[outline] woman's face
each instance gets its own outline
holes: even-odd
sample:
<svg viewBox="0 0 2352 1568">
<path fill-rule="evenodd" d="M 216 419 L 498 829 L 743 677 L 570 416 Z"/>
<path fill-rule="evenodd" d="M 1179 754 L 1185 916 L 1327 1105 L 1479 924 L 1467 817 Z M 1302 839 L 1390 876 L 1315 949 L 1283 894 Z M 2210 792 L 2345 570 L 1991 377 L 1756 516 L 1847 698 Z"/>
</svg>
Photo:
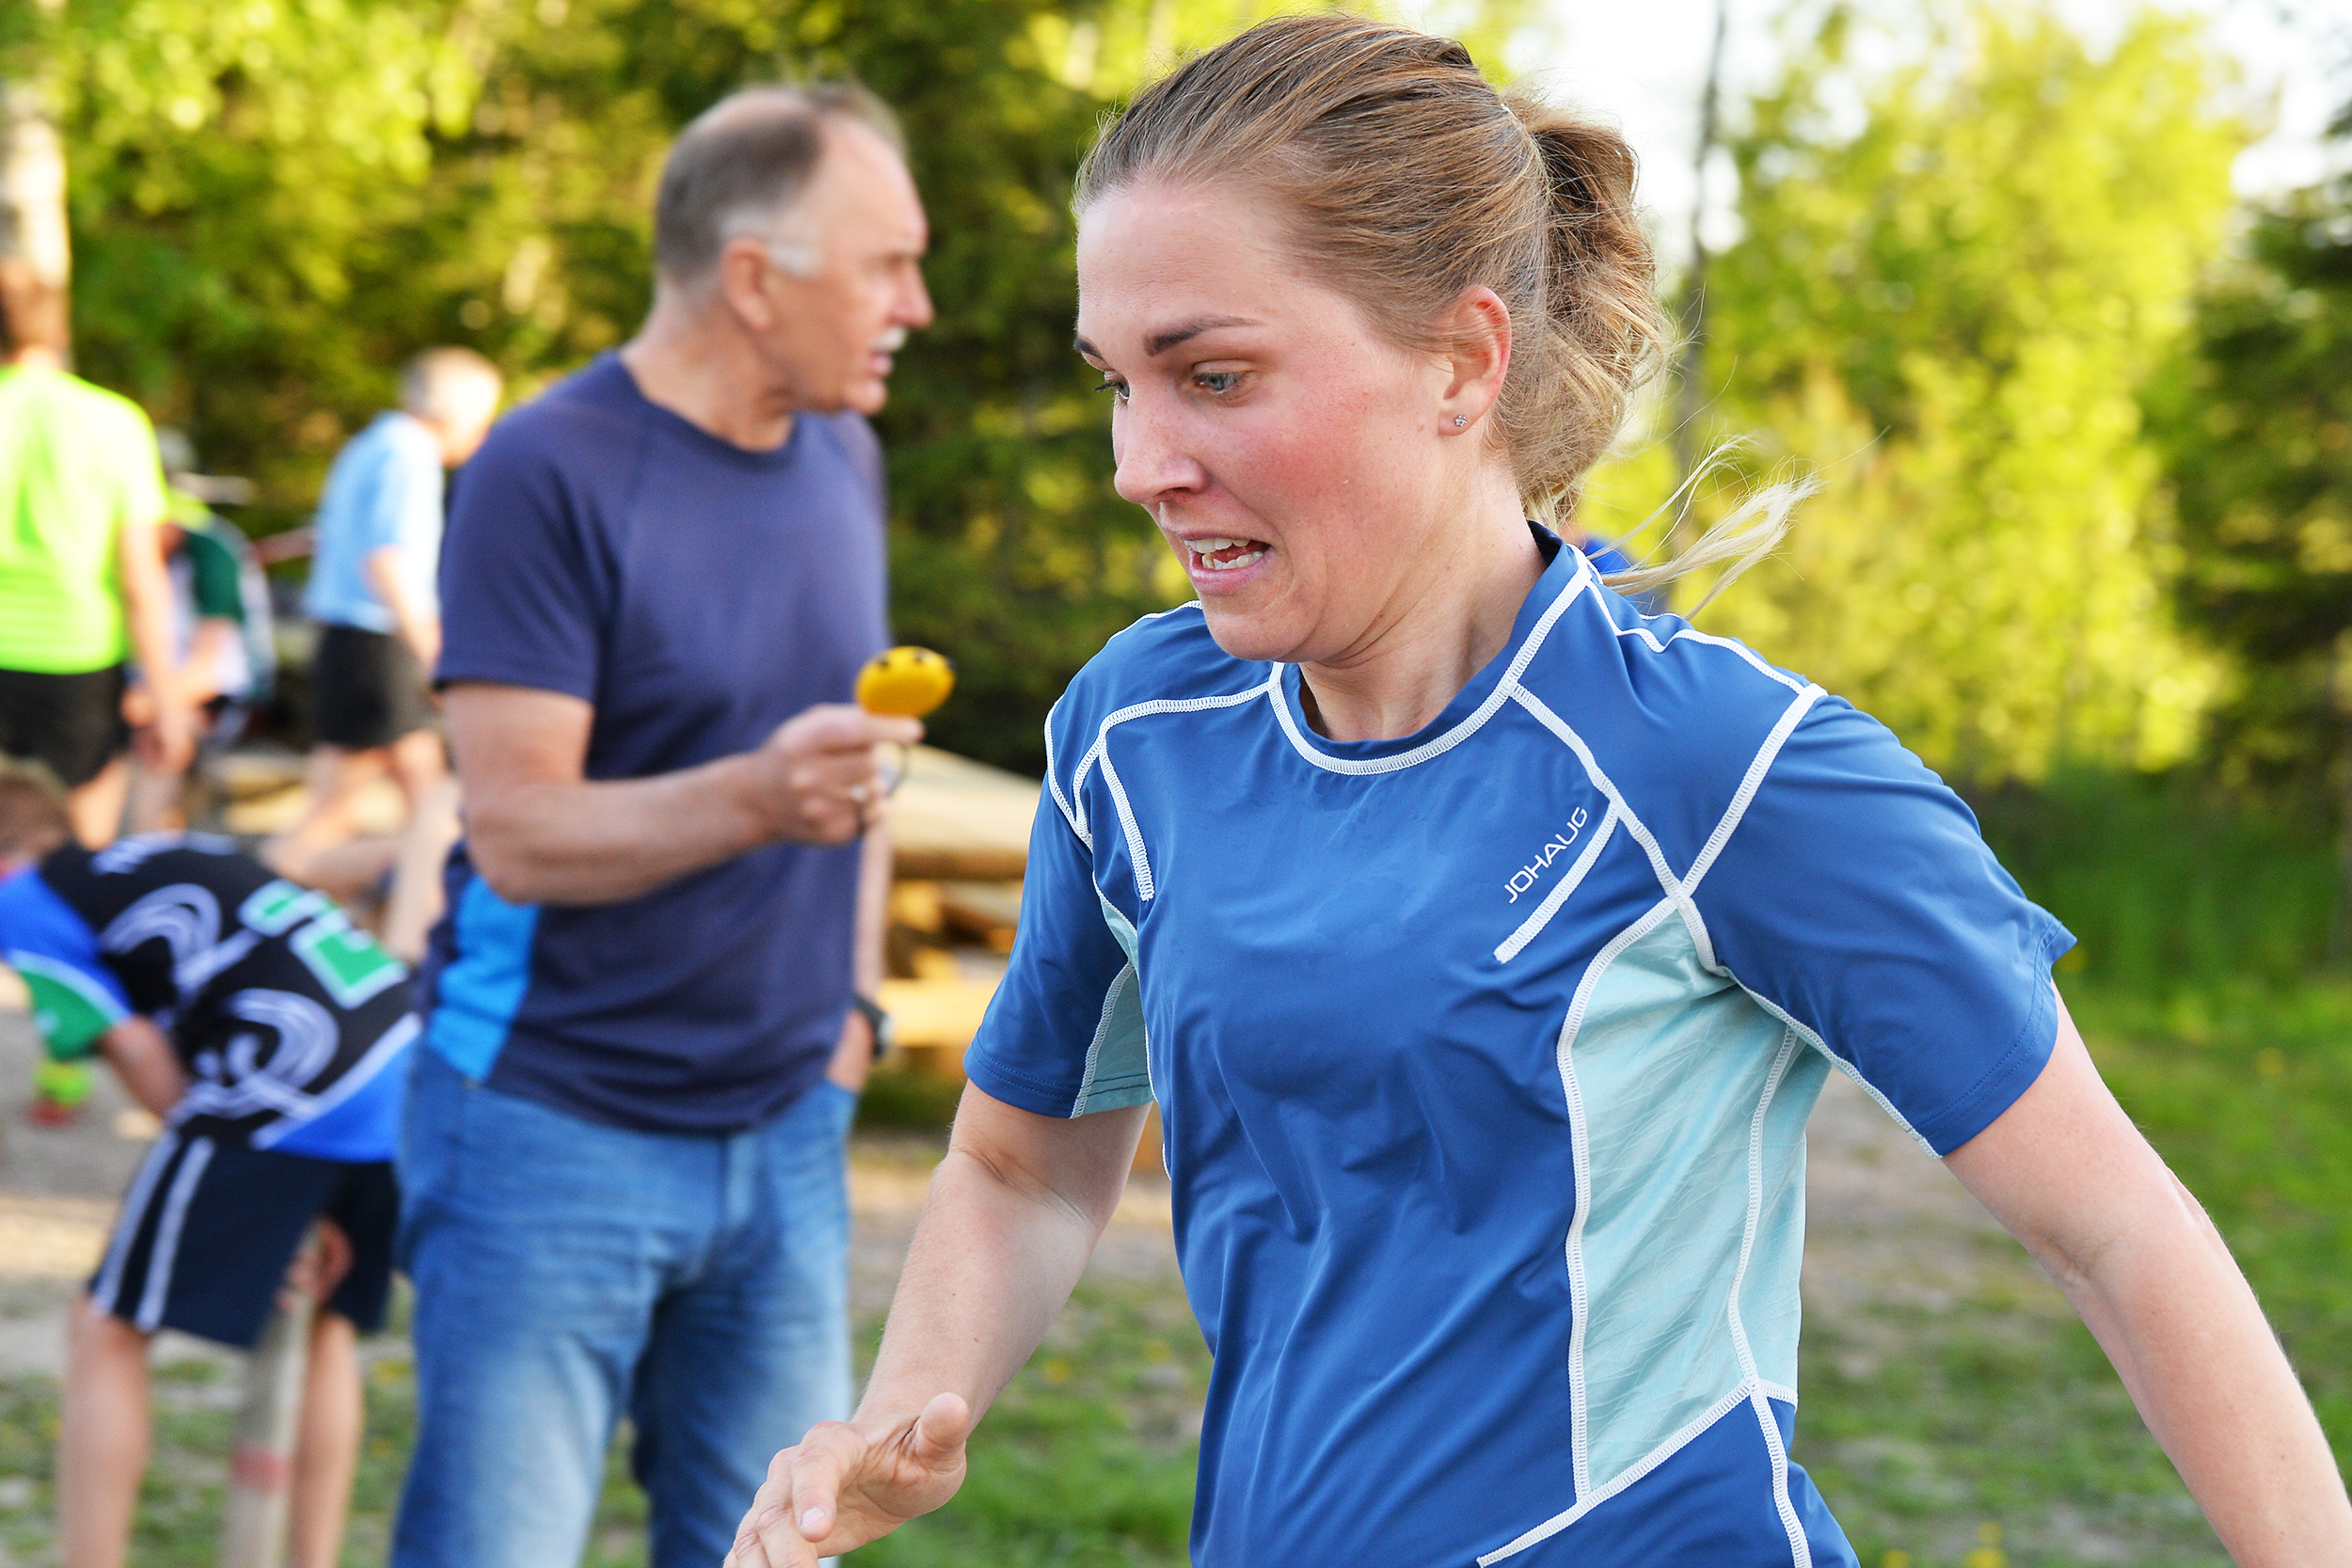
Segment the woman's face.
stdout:
<svg viewBox="0 0 2352 1568">
<path fill-rule="evenodd" d="M 1078 351 L 1101 372 L 1111 399 L 1119 494 L 1148 510 L 1189 573 L 1217 643 L 1238 658 L 1341 664 L 1397 620 L 1422 582 L 1443 571 L 1445 492 L 1459 487 L 1462 442 L 1444 440 L 1439 407 L 1454 374 L 1445 357 L 1404 352 L 1375 333 L 1350 299 L 1304 277 L 1268 219 L 1249 197 L 1223 190 L 1147 185 L 1109 193 L 1082 213 L 1078 243 Z"/>
</svg>

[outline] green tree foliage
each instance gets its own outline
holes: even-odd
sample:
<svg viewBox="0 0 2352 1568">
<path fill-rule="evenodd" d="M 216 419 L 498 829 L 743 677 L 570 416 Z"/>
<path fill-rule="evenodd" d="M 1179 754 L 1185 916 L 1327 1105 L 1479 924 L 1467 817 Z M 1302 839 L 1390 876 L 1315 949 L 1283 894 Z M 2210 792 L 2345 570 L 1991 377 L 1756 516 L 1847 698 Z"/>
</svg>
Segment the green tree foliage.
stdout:
<svg viewBox="0 0 2352 1568">
<path fill-rule="evenodd" d="M 0 24 L 0 71 L 40 75 L 69 139 L 78 275 L 75 313 L 81 368 L 191 432 L 207 465 L 260 480 L 264 525 L 299 520 L 340 443 L 391 398 L 395 367 L 417 348 L 451 341 L 483 348 L 528 392 L 628 336 L 649 300 L 648 212 L 661 156 L 676 128 L 735 86 L 780 77 L 852 73 L 895 104 L 904 119 L 935 237 L 928 271 L 941 318 L 903 354 L 882 426 L 891 455 L 895 614 L 900 634 L 947 650 L 962 667 L 961 696 L 932 724 L 943 743 L 1002 762 L 1035 765 L 1043 711 L 1105 636 L 1186 592 L 1147 519 L 1111 492 L 1105 413 L 1069 344 L 1074 296 L 1070 179 L 1101 117 L 1160 64 L 1277 7 L 1258 0 L 76 0 L 60 8 L 8 8 Z M 1441 16 L 1494 58 L 1522 0 L 1460 0 Z"/>
<path fill-rule="evenodd" d="M 2204 629 L 2242 656 L 2243 675 L 2223 709 L 2225 758 L 2241 776 L 2309 785 L 2333 775 L 2338 792 L 2345 786 L 2345 721 L 2352 716 L 2352 177 L 2296 195 L 2254 216 L 2240 261 L 2222 272 L 2200 303 L 2192 339 L 2146 399 L 2176 495 L 2185 558 L 2181 580 L 2184 607 Z M 2341 129 L 2352 135 L 2352 110 Z"/>
<path fill-rule="evenodd" d="M 1781 564 L 1762 568 L 1707 613 L 1710 627 L 1738 635 L 1881 716 L 1936 767 L 1977 781 L 2039 776 L 2058 757 L 2161 766 L 2191 752 L 2218 669 L 2172 632 L 2163 589 L 2171 545 L 2137 394 L 2182 332 L 2200 266 L 2218 245 L 2240 129 L 2215 110 L 2214 57 L 2189 24 L 2151 10 L 2098 54 L 2047 12 L 1985 3 L 1953 13 L 1931 49 L 1899 69 L 1866 74 L 1851 64 L 1849 19 L 1834 15 L 1733 137 L 1744 233 L 1711 270 L 1707 375 L 1715 432 L 1756 434 L 1765 458 L 1790 457 L 1820 468 L 1828 489 L 1803 511 Z M 1640 515 L 1665 487 L 1658 454 L 1600 476 L 1590 525 L 1604 534 Z"/>
</svg>

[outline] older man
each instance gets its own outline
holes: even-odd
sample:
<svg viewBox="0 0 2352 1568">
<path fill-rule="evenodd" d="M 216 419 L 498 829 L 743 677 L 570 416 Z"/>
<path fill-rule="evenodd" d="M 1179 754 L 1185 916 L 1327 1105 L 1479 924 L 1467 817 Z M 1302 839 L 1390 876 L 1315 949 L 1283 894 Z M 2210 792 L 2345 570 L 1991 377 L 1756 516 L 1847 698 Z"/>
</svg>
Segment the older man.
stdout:
<svg viewBox="0 0 2352 1568">
<path fill-rule="evenodd" d="M 400 1568 L 535 1568 L 580 1560 L 616 1418 L 631 1417 L 656 1566 L 717 1563 L 770 1451 L 849 1403 L 843 1142 L 882 1017 L 872 1005 L 888 849 L 873 828 L 876 744 L 912 740 L 918 727 L 849 707 L 856 669 L 885 642 L 881 458 L 863 416 L 882 407 L 894 350 L 932 314 L 918 271 L 927 225 L 887 111 L 854 88 L 768 88 L 739 92 L 697 119 L 673 149 L 657 198 L 655 306 L 639 337 L 500 424 L 458 487 L 443 553 L 441 687 L 470 831 L 449 863 L 450 903 L 423 978 L 430 1014 L 403 1144 L 404 1259 L 415 1282 L 421 1430 L 393 1545 Z"/>
</svg>

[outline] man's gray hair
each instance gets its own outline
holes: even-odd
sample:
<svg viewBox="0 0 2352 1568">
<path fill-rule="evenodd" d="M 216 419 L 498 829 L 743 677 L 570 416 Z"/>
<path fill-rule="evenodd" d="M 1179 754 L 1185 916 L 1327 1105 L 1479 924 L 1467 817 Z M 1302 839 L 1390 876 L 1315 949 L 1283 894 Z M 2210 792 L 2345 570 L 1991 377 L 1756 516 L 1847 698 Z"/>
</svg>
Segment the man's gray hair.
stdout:
<svg viewBox="0 0 2352 1568">
<path fill-rule="evenodd" d="M 660 275 L 674 284 L 694 285 L 713 271 L 727 241 L 746 233 L 769 233 L 804 193 L 823 150 L 826 119 L 854 120 L 878 134 L 903 158 L 906 146 L 895 118 L 879 98 L 856 84 L 834 82 L 797 86 L 767 85 L 739 90 L 705 112 L 683 131 L 665 162 L 656 204 L 654 255 Z M 817 258 L 778 253 L 778 263 L 798 274 L 814 270 Z"/>
<path fill-rule="evenodd" d="M 494 363 L 470 348 L 447 346 L 426 350 L 409 360 L 402 371 L 400 388 L 402 410 L 423 419 L 446 419 L 462 412 L 469 400 L 469 393 L 486 385 L 495 400 L 503 379 Z"/>
</svg>

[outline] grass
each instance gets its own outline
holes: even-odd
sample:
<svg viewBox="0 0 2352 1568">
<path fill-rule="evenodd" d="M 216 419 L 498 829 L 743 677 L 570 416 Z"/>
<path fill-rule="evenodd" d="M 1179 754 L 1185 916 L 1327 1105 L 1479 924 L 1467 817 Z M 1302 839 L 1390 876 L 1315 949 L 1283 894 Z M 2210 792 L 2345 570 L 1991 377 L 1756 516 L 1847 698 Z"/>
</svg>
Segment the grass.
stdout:
<svg viewBox="0 0 2352 1568">
<path fill-rule="evenodd" d="M 948 1507 L 855 1556 L 860 1568 L 1178 1568 L 1185 1560 L 1200 1402 L 1205 1391 L 1208 1357 L 1181 1296 L 1139 1285 L 1083 1285 L 1046 1342 L 993 1411 L 964 1489 Z M 145 1568 L 199 1568 L 215 1561 L 237 1380 L 217 1362 L 193 1362 L 161 1368 L 155 1381 L 155 1442 L 131 1557 Z M 0 1564 L 52 1561 L 56 1386 L 51 1378 L 0 1381 Z M 343 1561 L 352 1568 L 382 1564 L 415 1422 L 415 1390 L 409 1361 L 394 1355 L 370 1365 L 368 1418 Z M 628 1476 L 626 1433 L 609 1453 L 606 1483 L 584 1561 L 591 1568 L 637 1568 L 642 1562 L 645 1499 Z M 862 1350 L 870 1357 L 881 1323 L 861 1325 Z"/>
<path fill-rule="evenodd" d="M 2070 1004 L 2118 1096 L 2228 1236 L 2312 1395 L 2340 1459 L 2352 1459 L 2352 983 L 2312 980 L 2334 911 L 2334 842 L 2316 826 L 2228 812 L 2183 783 L 2078 775 L 2037 794 L 1979 801 L 1989 837 L 2026 888 L 2084 939 L 2061 974 Z M 1797 1449 L 1870 1568 L 2062 1568 L 2097 1563 L 2198 1568 L 2226 1560 L 2089 1336 L 2008 1247 L 1990 1255 L 1978 1292 L 1941 1310 L 1892 1306 L 1807 1323 Z M 946 1510 L 854 1556 L 859 1568 L 1175 1568 L 1184 1561 L 1206 1354 L 1177 1291 L 1089 1283 L 988 1419 L 965 1489 Z M 198 1365 L 159 1379 L 157 1459 L 147 1484 L 135 1561 L 167 1568 L 213 1560 L 231 1410 L 220 1373 Z M 48 1561 L 54 1382 L 0 1382 L 0 1563 Z M 406 1362 L 389 1357 L 372 1367 L 370 1416 L 345 1563 L 380 1564 L 415 1415 Z M 641 1564 L 644 1508 L 616 1444 L 587 1560 L 596 1568 Z M 945 1102 L 928 1083 L 881 1079 L 866 1119 L 888 1126 L 935 1125 Z M 859 1329 L 870 1355 L 880 1324 Z"/>
<path fill-rule="evenodd" d="M 2196 991 L 2228 999 L 2249 985 L 2292 990 L 2301 987 L 2326 960 L 2337 904 L 2339 844 L 2325 813 L 2309 801 L 2283 800 L 2265 809 L 2230 800 L 2188 774 L 2147 775 L 2074 768 L 2059 772 L 2038 789 L 2014 786 L 1971 796 L 1987 841 L 2027 893 L 2067 924 L 2081 942 L 2061 971 L 2119 993 L 2147 996 Z"/>
</svg>

